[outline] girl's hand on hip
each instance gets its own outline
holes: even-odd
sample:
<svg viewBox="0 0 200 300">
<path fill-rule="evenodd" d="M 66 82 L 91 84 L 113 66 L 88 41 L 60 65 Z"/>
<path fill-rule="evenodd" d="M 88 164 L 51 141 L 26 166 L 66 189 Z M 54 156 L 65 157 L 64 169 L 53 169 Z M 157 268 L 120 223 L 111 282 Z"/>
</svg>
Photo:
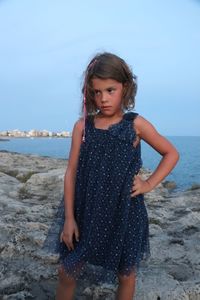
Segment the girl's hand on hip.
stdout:
<svg viewBox="0 0 200 300">
<path fill-rule="evenodd" d="M 148 181 L 147 180 L 143 180 L 139 175 L 135 175 L 133 181 L 133 183 L 131 191 L 131 197 L 134 197 L 140 194 L 146 193 L 151 191 L 152 189 Z"/>
<path fill-rule="evenodd" d="M 60 242 L 64 242 L 69 250 L 74 250 L 73 239 L 74 234 L 75 236 L 76 241 L 79 241 L 79 230 L 76 222 L 74 218 L 70 218 L 72 219 L 65 220 L 64 226 L 60 236 Z"/>
</svg>

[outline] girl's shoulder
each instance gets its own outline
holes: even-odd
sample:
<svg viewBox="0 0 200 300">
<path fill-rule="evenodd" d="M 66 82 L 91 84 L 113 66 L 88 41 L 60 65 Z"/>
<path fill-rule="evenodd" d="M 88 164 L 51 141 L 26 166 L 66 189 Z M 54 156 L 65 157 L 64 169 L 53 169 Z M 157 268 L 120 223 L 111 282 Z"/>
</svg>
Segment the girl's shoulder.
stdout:
<svg viewBox="0 0 200 300">
<path fill-rule="evenodd" d="M 144 121 L 146 121 L 143 116 L 139 115 L 138 113 L 137 115 L 134 119 L 133 121 L 133 125 L 135 129 L 137 135 L 140 135 L 141 131 L 141 129 L 142 129 L 144 125 Z"/>
<path fill-rule="evenodd" d="M 74 130 L 82 132 L 84 128 L 84 118 L 82 117 L 78 119 L 74 124 Z"/>
<path fill-rule="evenodd" d="M 137 113 L 137 115 L 134 119 L 134 122 L 135 126 L 140 128 L 140 127 L 152 125 L 145 117 Z"/>
<path fill-rule="evenodd" d="M 125 119 L 130 120 L 132 123 L 134 129 L 136 133 L 136 135 L 141 136 L 142 136 L 143 132 L 155 131 L 156 130 L 152 124 L 148 120 L 138 113 L 136 112 L 129 112 L 125 114 Z"/>
<path fill-rule="evenodd" d="M 157 138 L 159 134 L 153 124 L 144 117 L 138 114 L 138 115 L 135 119 L 133 123 L 135 130 L 138 136 L 139 136 L 143 139 L 144 138 L 145 140 L 148 136 L 149 137 Z"/>
<path fill-rule="evenodd" d="M 82 137 L 84 132 L 84 117 L 83 119 L 82 117 L 78 119 L 74 124 L 72 134 L 72 140 L 76 139 L 81 140 Z"/>
<path fill-rule="evenodd" d="M 135 112 L 129 112 L 124 115 L 124 117 L 125 119 L 131 121 L 135 130 L 137 135 L 139 134 L 141 127 L 143 127 L 144 121 L 145 120 L 139 113 Z"/>
</svg>

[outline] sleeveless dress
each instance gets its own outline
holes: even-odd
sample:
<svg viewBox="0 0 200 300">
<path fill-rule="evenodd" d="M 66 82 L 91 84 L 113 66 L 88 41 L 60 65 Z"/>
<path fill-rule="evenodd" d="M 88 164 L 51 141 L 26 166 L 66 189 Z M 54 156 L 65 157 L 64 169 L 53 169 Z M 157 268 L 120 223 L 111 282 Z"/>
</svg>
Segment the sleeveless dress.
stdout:
<svg viewBox="0 0 200 300">
<path fill-rule="evenodd" d="M 146 260 L 150 257 L 149 232 L 149 226 L 148 217 L 143 194 L 141 194 L 135 197 L 131 197 L 131 189 L 134 175 L 138 173 L 142 165 L 141 154 L 141 144 L 133 146 L 136 136 L 133 124 L 135 117 L 139 114 L 130 112 L 124 114 L 121 121 L 112 125 L 107 129 L 100 129 L 95 127 L 94 123 L 93 116 L 87 116 L 85 127 L 85 141 L 81 145 L 76 177 L 74 203 L 74 214 L 80 233 L 79 241 L 73 240 L 74 246 L 74 250 L 69 250 L 63 241 L 61 243 L 58 237 L 63 228 L 64 220 L 64 200 L 62 199 L 53 228 L 57 226 L 59 230 L 59 234 L 54 230 L 54 239 L 50 239 L 49 248 L 54 250 L 59 253 L 59 261 L 64 267 L 66 273 L 72 276 L 76 279 L 87 279 L 99 282 L 117 282 L 117 274 L 128 275 L 133 271 L 137 274 L 141 261 Z M 50 235 L 52 235 L 52 229 Z"/>
</svg>

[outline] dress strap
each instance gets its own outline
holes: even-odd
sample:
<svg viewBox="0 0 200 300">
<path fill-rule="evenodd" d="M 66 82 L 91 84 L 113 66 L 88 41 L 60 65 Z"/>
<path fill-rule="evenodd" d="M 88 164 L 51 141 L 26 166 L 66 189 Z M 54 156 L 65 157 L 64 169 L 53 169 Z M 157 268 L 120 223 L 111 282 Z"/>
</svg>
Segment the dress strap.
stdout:
<svg viewBox="0 0 200 300">
<path fill-rule="evenodd" d="M 86 120 L 86 124 L 88 125 L 92 125 L 93 121 L 93 116 L 91 115 L 87 115 Z"/>
<path fill-rule="evenodd" d="M 134 120 L 138 115 L 138 113 L 132 112 L 127 112 L 129 113 L 125 113 L 123 117 L 125 120 Z"/>
</svg>

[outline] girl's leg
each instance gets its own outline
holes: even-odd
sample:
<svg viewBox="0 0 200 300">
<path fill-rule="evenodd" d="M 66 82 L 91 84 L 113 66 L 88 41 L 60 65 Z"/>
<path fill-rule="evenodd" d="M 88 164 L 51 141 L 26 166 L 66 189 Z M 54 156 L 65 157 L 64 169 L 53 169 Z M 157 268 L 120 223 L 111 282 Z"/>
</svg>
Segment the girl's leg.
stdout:
<svg viewBox="0 0 200 300">
<path fill-rule="evenodd" d="M 63 266 L 62 266 L 58 268 L 59 279 L 58 284 L 56 292 L 56 300 L 73 300 L 76 284 L 76 280 L 73 278 L 69 276 L 67 276 L 64 270 Z"/>
<path fill-rule="evenodd" d="M 133 300 L 133 299 L 135 292 L 135 284 L 136 276 L 134 272 L 131 273 L 131 274 L 127 276 L 125 275 L 119 275 L 118 273 L 119 285 L 117 290 L 116 299 L 117 300 L 125 300 L 123 299 L 129 300 Z"/>
</svg>

